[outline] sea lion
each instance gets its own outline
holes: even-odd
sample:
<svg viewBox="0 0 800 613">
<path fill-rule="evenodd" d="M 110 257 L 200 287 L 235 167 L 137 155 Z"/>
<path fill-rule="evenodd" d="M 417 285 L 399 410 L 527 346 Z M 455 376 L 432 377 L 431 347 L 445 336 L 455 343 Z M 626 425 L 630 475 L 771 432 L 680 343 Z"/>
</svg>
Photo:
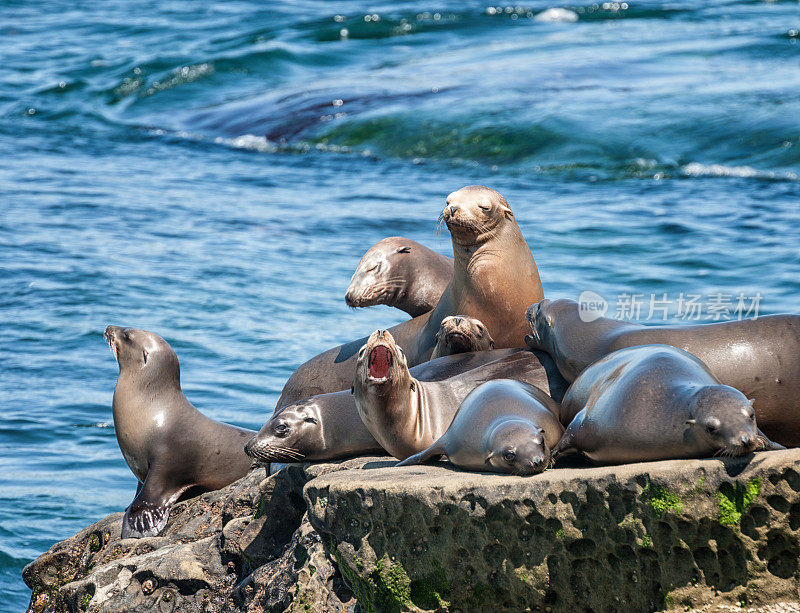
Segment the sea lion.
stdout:
<svg viewBox="0 0 800 613">
<path fill-rule="evenodd" d="M 354 397 L 349 390 L 317 395 L 278 409 L 246 447 L 245 451 L 253 458 L 261 462 L 321 461 L 369 454 L 384 451 L 367 429 L 357 411 Z M 504 349 L 489 351 L 474 352 L 442 357 L 424 363 L 410 369 L 411 375 L 421 381 L 442 381 L 508 357 L 516 353 L 529 351 L 524 349 Z M 560 379 L 556 369 L 552 367 L 553 374 Z"/>
<path fill-rule="evenodd" d="M 366 427 L 384 449 L 397 458 L 402 460 L 427 448 L 445 433 L 461 403 L 469 392 L 483 382 L 499 378 L 515 379 L 535 385 L 559 401 L 565 390 L 565 383 L 548 356 L 523 351 L 444 381 L 434 382 L 419 381 L 410 374 L 404 352 L 386 330 L 376 330 L 359 352 L 353 386 L 356 407 Z"/>
<path fill-rule="evenodd" d="M 496 191 L 480 186 L 468 186 L 449 195 L 442 216 L 450 231 L 455 256 L 453 279 L 448 285 L 434 310 L 390 328 L 390 332 L 406 354 L 409 365 L 417 365 L 429 359 L 436 343 L 435 336 L 443 319 L 450 315 L 464 315 L 478 318 L 485 324 L 498 348 L 521 347 L 527 330 L 524 314 L 528 306 L 542 299 L 542 290 L 536 265 L 505 198 Z M 277 403 L 278 408 L 309 396 L 346 389 L 351 384 L 358 351 L 368 339 L 362 338 L 322 353 L 303 364 L 289 378 Z"/>
<path fill-rule="evenodd" d="M 571 382 L 588 366 L 605 355 L 622 348 L 647 344 L 665 344 L 680 348 L 698 357 L 723 384 L 732 386 L 754 400 L 754 407 L 760 428 L 772 439 L 786 446 L 800 446 L 800 315 L 787 314 L 766 316 L 747 320 L 691 325 L 644 325 L 601 317 L 587 323 L 581 319 L 579 306 L 575 301 L 561 299 L 552 301 L 544 300 L 529 309 L 527 315 L 533 333 L 525 339 L 530 347 L 546 351 L 554 358 L 564 378 Z"/>
<path fill-rule="evenodd" d="M 559 419 L 559 406 L 552 398 L 536 387 L 519 381 L 501 379 L 481 384 L 467 395 L 444 434 L 427 449 L 400 462 L 398 466 L 421 464 L 442 455 L 446 455 L 452 464 L 462 469 L 524 475 L 540 473 L 551 465 L 550 451 L 559 441 L 564 431 Z"/>
<path fill-rule="evenodd" d="M 252 461 L 243 451 L 243 446 L 255 432 L 215 421 L 200 413 L 186 398 L 181 388 L 178 357 L 168 343 L 154 333 L 138 329 L 109 326 L 104 335 L 118 362 L 120 371 L 113 397 L 113 419 L 119 446 L 128 465 L 140 483 L 137 494 L 124 514 L 121 538 L 157 536 L 166 525 L 172 505 L 185 494 L 219 489 L 244 476 L 250 469 Z"/>
<path fill-rule="evenodd" d="M 758 430 L 751 402 L 738 390 L 720 383 L 698 358 L 678 348 L 657 344 L 632 347 L 613 352 L 584 370 L 569 388 L 562 401 L 561 416 L 564 421 L 572 418 L 561 440 L 553 451 L 554 459 L 563 453 L 580 452 L 595 462 L 609 464 L 684 458 L 708 457 L 714 455 L 743 455 L 754 451 L 779 448 Z"/>
<path fill-rule="evenodd" d="M 437 342 L 432 354 L 431 360 L 442 356 L 475 351 L 487 351 L 495 348 L 494 341 L 483 323 L 478 319 L 471 317 L 457 315 L 444 318 L 436 335 Z"/>
<path fill-rule="evenodd" d="M 415 317 L 433 310 L 453 275 L 453 258 L 442 255 L 412 240 L 402 237 L 388 237 L 373 245 L 362 257 L 353 275 L 345 296 L 346 303 L 352 307 L 365 307 L 377 305 L 385 305 L 395 307 Z"/>
</svg>

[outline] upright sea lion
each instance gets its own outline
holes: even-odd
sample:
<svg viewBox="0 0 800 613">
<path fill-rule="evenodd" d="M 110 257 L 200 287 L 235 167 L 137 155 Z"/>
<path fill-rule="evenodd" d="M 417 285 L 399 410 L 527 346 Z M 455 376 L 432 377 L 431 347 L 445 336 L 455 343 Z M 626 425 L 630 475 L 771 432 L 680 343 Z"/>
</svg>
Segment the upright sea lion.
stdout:
<svg viewBox="0 0 800 613">
<path fill-rule="evenodd" d="M 738 321 L 689 325 L 673 325 L 653 326 L 602 318 L 587 322 L 580 317 L 579 305 L 575 301 L 561 299 L 553 301 L 544 300 L 530 308 L 527 315 L 533 332 L 526 340 L 530 347 L 546 351 L 554 358 L 563 376 L 570 381 L 596 360 L 618 349 L 645 344 L 665 344 L 680 348 L 698 357 L 723 384 L 732 386 L 754 400 L 754 408 L 761 429 L 771 438 L 784 445 L 800 446 L 800 315 L 783 314 Z"/>
<path fill-rule="evenodd" d="M 257 461 L 268 462 L 319 461 L 364 455 L 384 451 L 367 429 L 357 411 L 354 397 L 349 390 L 317 395 L 278 409 L 246 447 L 246 452 Z M 411 375 L 421 381 L 443 381 L 501 360 L 520 352 L 529 352 L 524 349 L 504 349 L 467 353 L 443 357 L 426 362 L 410 369 Z M 541 353 L 545 360 L 552 363 L 547 354 Z M 554 365 L 551 372 L 560 379 Z"/>
<path fill-rule="evenodd" d="M 409 371 L 404 353 L 387 330 L 376 330 L 359 352 L 353 387 L 357 410 L 366 427 L 384 449 L 397 458 L 402 460 L 427 448 L 445 433 L 461 403 L 469 392 L 483 382 L 499 378 L 514 379 L 535 385 L 559 401 L 565 390 L 565 384 L 547 355 L 524 352 L 518 352 L 506 358 L 444 381 L 434 382 L 423 382 L 414 378 Z"/>
<path fill-rule="evenodd" d="M 519 381 L 500 379 L 482 384 L 470 392 L 462 403 L 445 433 L 427 449 L 400 462 L 398 466 L 421 464 L 442 455 L 447 456 L 451 463 L 462 469 L 526 475 L 540 473 L 551 465 L 550 451 L 559 441 L 564 431 L 559 419 L 559 406 L 552 398 L 536 387 Z"/>
<path fill-rule="evenodd" d="M 666 345 L 643 345 L 624 349 L 611 353 L 583 371 L 570 387 L 562 401 L 561 416 L 564 421 L 574 415 L 561 440 L 553 451 L 554 457 L 567 452 L 581 452 L 595 462 L 608 464 L 723 455 L 742 455 L 758 450 L 781 448 L 770 441 L 758 430 L 752 404 L 740 391 L 720 383 L 700 360 L 685 351 Z"/>
<path fill-rule="evenodd" d="M 415 317 L 433 310 L 453 276 L 453 258 L 442 255 L 412 240 L 402 237 L 388 237 L 373 245 L 362 257 L 353 275 L 345 296 L 346 303 L 352 307 L 362 307 L 384 305 L 395 307 Z"/>
<path fill-rule="evenodd" d="M 528 327 L 524 315 L 529 304 L 542 300 L 542 290 L 536 265 L 505 198 L 497 192 L 483 186 L 469 186 L 450 194 L 442 215 L 451 233 L 455 258 L 453 278 L 433 311 L 390 328 L 391 334 L 406 353 L 409 365 L 417 365 L 429 359 L 436 342 L 435 336 L 443 319 L 450 315 L 464 315 L 478 318 L 485 324 L 498 348 L 520 347 Z M 341 390 L 350 387 L 358 351 L 367 339 L 363 338 L 329 350 L 311 359 L 297 369 L 288 380 L 278 401 L 278 409 L 308 396 Z"/>
<path fill-rule="evenodd" d="M 432 359 L 447 355 L 476 351 L 487 351 L 495 348 L 494 341 L 483 323 L 476 318 L 457 315 L 444 318 L 436 335 L 436 345 L 431 356 Z"/>
<path fill-rule="evenodd" d="M 119 364 L 120 371 L 113 397 L 113 419 L 119 446 L 128 465 L 141 484 L 136 496 L 125 512 L 122 529 L 122 538 L 153 536 L 158 535 L 167 523 L 171 507 L 183 494 L 219 489 L 244 476 L 250 469 L 252 461 L 243 451 L 244 444 L 255 432 L 215 421 L 200 413 L 186 398 L 181 390 L 179 363 L 175 353 L 166 341 L 154 333 L 138 329 L 109 326 L 104 335 Z"/>
</svg>

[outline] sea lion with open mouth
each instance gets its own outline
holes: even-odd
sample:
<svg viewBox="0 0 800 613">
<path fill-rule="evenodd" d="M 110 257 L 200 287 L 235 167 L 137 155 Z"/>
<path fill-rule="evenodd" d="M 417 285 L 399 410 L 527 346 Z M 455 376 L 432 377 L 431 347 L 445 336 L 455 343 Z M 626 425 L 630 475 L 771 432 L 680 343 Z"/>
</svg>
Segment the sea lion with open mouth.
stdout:
<svg viewBox="0 0 800 613">
<path fill-rule="evenodd" d="M 684 458 L 699 458 L 717 455 L 744 455 L 758 450 L 781 449 L 758 430 L 751 402 L 740 391 L 720 383 L 700 360 L 685 351 L 666 345 L 644 345 L 624 349 L 611 353 L 583 371 L 570 387 L 562 400 L 561 415 L 563 422 L 572 418 L 561 440 L 553 450 L 553 457 L 578 451 L 596 463 L 614 464 Z"/>
<path fill-rule="evenodd" d="M 400 462 L 397 466 L 419 465 L 444 454 L 455 467 L 467 470 L 527 475 L 541 473 L 552 464 L 550 451 L 559 441 L 564 431 L 559 419 L 560 408 L 553 399 L 537 387 L 514 380 L 500 379 L 482 384 L 470 392 L 459 408 L 446 432 L 427 449 Z"/>
<path fill-rule="evenodd" d="M 246 453 L 260 462 L 316 461 L 358 456 L 383 451 L 362 421 L 358 414 L 353 396 L 349 390 L 312 396 L 278 409 L 246 447 Z M 437 336 L 444 355 L 409 369 L 412 376 L 422 381 L 438 381 L 456 376 L 526 349 L 490 350 L 485 337 L 489 334 L 479 330 L 479 321 L 472 318 L 456 322 L 454 318 L 445 318 Z M 470 332 L 474 351 L 455 352 L 464 346 L 461 337 Z"/>
<path fill-rule="evenodd" d="M 404 353 L 387 330 L 376 330 L 359 352 L 353 387 L 353 392 L 358 412 L 366 427 L 382 447 L 395 457 L 402 460 L 427 448 L 445 433 L 464 398 L 481 383 L 499 378 L 513 379 L 537 386 L 558 402 L 566 391 L 566 384 L 549 357 L 543 353 L 521 351 L 449 379 L 427 382 L 414 378 L 408 368 Z"/>
<path fill-rule="evenodd" d="M 450 229 L 454 252 L 454 275 L 433 311 L 392 327 L 389 331 L 406 354 L 409 365 L 416 365 L 428 360 L 436 344 L 436 336 L 443 318 L 452 315 L 463 315 L 477 318 L 483 322 L 498 348 L 521 347 L 528 329 L 524 314 L 530 304 L 542 299 L 542 288 L 534 259 L 508 204 L 501 194 L 484 186 L 468 186 L 449 195 L 441 217 Z M 304 363 L 289 377 L 277 404 L 279 408 L 310 396 L 345 389 L 350 386 L 359 350 L 367 339 L 363 338 L 329 350 Z"/>
<path fill-rule="evenodd" d="M 402 237 L 388 237 L 373 245 L 362 257 L 353 275 L 345 296 L 346 303 L 352 307 L 365 307 L 377 305 L 387 305 L 403 310 L 413 317 L 427 313 L 435 308 L 442 294 L 453 277 L 453 258 L 442 255 L 412 240 Z"/>
<path fill-rule="evenodd" d="M 168 343 L 154 333 L 138 329 L 109 326 L 104 335 L 118 362 L 120 371 L 113 397 L 113 417 L 118 444 L 128 465 L 140 483 L 136 496 L 124 514 L 121 538 L 157 536 L 166 525 L 172 506 L 185 494 L 221 489 L 249 472 L 252 461 L 243 451 L 244 445 L 256 432 L 215 421 L 200 413 L 185 397 L 181 389 L 178 357 Z"/>
<path fill-rule="evenodd" d="M 578 303 L 571 300 L 542 300 L 526 312 L 532 332 L 525 340 L 530 347 L 548 352 L 555 360 L 561 373 L 568 381 L 572 381 L 591 364 L 611 352 L 628 347 L 650 344 L 666 344 L 682 349 L 699 358 L 722 383 L 734 387 L 754 401 L 754 408 L 760 428 L 772 439 L 786 446 L 800 446 L 800 315 L 782 314 L 735 321 L 689 325 L 644 325 L 602 317 L 584 321 Z"/>
</svg>

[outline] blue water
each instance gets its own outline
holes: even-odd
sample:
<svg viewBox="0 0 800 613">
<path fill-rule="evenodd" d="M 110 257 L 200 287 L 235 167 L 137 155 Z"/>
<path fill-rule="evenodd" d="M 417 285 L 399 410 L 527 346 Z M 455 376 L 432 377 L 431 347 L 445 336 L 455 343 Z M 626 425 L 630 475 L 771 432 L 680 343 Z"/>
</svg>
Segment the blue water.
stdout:
<svg viewBox="0 0 800 613">
<path fill-rule="evenodd" d="M 385 308 L 351 311 L 342 300 L 350 275 L 364 250 L 386 235 L 404 234 L 448 254 L 449 235 L 435 226 L 446 194 L 465 184 L 484 183 L 505 193 L 535 254 L 547 295 L 573 297 L 588 288 L 610 299 L 624 292 L 761 294 L 760 313 L 800 310 L 800 8 L 796 0 L 770 2 L 689 0 L 569 5 L 578 21 L 554 23 L 537 20 L 547 1 L 514 8 L 460 0 L 389 2 L 243 2 L 4 0 L 0 1 L 0 592 L 0 609 L 23 611 L 30 596 L 20 577 L 21 567 L 55 542 L 130 502 L 136 484 L 116 445 L 110 407 L 118 368 L 101 335 L 110 322 L 158 331 L 181 357 L 184 392 L 207 415 L 254 429 L 262 425 L 294 367 L 323 349 L 402 320 L 404 314 Z"/>
</svg>

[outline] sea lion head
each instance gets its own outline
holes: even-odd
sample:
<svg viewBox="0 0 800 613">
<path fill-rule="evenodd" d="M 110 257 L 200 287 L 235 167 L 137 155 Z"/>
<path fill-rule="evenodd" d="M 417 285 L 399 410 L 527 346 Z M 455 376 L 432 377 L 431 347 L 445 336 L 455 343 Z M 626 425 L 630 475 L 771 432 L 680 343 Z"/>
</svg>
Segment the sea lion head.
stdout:
<svg viewBox="0 0 800 613">
<path fill-rule="evenodd" d="M 531 329 L 531 334 L 525 336 L 525 343 L 531 348 L 546 351 L 550 354 L 554 350 L 553 343 L 553 331 L 558 313 L 568 308 L 570 300 L 558 300 L 552 301 L 548 299 L 544 299 L 539 302 L 531 305 L 526 312 L 526 317 Z"/>
<path fill-rule="evenodd" d="M 694 393 L 689 402 L 689 418 L 686 423 L 692 428 L 696 436 L 717 450 L 716 455 L 743 455 L 765 447 L 767 442 L 758 432 L 752 401 L 739 391 L 727 385 L 709 385 L 702 387 Z"/>
<path fill-rule="evenodd" d="M 487 187 L 475 185 L 471 185 L 460 189 L 447 196 L 446 205 L 442 213 L 442 218 L 447 225 L 454 242 L 466 247 L 486 242 L 504 220 L 513 220 L 513 213 L 504 197 L 496 191 Z"/>
<path fill-rule="evenodd" d="M 403 258 L 408 258 L 413 248 L 406 240 L 399 237 L 390 237 L 380 241 L 368 250 L 361 259 L 352 277 L 345 295 L 345 302 L 352 307 L 364 307 L 385 304 L 396 304 L 407 288 L 407 279 L 403 276 L 392 272 Z"/>
<path fill-rule="evenodd" d="M 461 315 L 445 317 L 442 321 L 439 330 L 436 335 L 436 344 L 431 359 L 444 356 L 474 351 L 483 351 L 494 349 L 494 342 L 487 328 L 479 319 Z"/>
<path fill-rule="evenodd" d="M 106 328 L 104 335 L 106 341 L 117 359 L 120 369 L 120 377 L 129 377 L 143 383 L 151 382 L 156 380 L 163 381 L 179 382 L 179 364 L 177 356 L 171 346 L 162 338 L 154 333 L 135 328 L 115 326 L 111 325 Z"/>
<path fill-rule="evenodd" d="M 386 330 L 376 330 L 370 336 L 358 355 L 356 370 L 356 381 L 362 390 L 370 389 L 374 393 L 381 395 L 389 392 L 410 377 L 406 357 L 403 351 L 395 342 L 390 332 Z"/>
<path fill-rule="evenodd" d="M 528 475 L 537 474 L 543 471 L 551 465 L 551 452 L 544 438 L 545 430 L 529 420 L 519 419 L 500 418 L 490 429 L 487 438 L 486 461 L 487 469 L 493 472 L 510 473 L 518 475 Z"/>
<path fill-rule="evenodd" d="M 315 399 L 311 397 L 285 407 L 269 419 L 260 430 L 245 446 L 245 453 L 256 460 L 264 462 L 293 462 L 316 459 L 314 454 L 324 451 L 326 447 Z"/>
</svg>

